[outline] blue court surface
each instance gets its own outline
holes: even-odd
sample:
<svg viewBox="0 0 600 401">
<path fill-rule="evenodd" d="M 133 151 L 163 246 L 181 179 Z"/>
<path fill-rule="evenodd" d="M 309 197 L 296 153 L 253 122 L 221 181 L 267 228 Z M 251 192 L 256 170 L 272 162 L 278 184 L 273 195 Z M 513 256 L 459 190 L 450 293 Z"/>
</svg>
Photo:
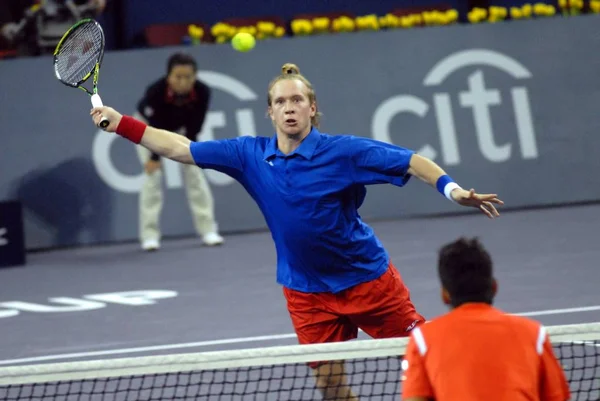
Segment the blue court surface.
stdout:
<svg viewBox="0 0 600 401">
<path fill-rule="evenodd" d="M 35 253 L 29 254 L 27 266 L 0 270 L 0 319 L 2 326 L 0 345 L 0 364 L 4 366 L 28 363 L 57 362 L 171 353 L 260 347 L 296 343 L 280 286 L 275 281 L 275 252 L 269 232 L 227 236 L 225 246 L 214 248 L 201 247 L 199 239 L 164 240 L 162 249 L 155 253 L 143 253 L 135 243 Z M 500 287 L 496 305 L 508 312 L 526 314 L 548 325 L 600 322 L 600 279 L 599 204 L 549 209 L 508 212 L 493 221 L 480 214 L 460 216 L 378 222 L 372 224 L 410 289 L 418 310 L 428 318 L 444 313 L 446 308 L 440 303 L 435 264 L 439 246 L 462 235 L 480 237 L 492 254 Z"/>
</svg>

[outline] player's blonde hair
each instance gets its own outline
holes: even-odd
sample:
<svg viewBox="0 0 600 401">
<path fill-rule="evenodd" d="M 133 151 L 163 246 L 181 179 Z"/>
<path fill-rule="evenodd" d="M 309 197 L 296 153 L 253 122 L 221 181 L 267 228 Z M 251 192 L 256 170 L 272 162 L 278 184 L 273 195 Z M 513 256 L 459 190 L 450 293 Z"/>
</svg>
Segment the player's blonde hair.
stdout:
<svg viewBox="0 0 600 401">
<path fill-rule="evenodd" d="M 311 124 L 318 128 L 322 114 L 322 113 L 318 111 L 318 105 L 316 99 L 316 95 L 313 87 L 309 80 L 301 74 L 298 66 L 292 63 L 286 63 L 281 68 L 281 74 L 274 78 L 270 83 L 268 89 L 268 96 L 267 101 L 269 108 L 272 103 L 271 91 L 274 85 L 279 81 L 296 79 L 303 83 L 307 89 L 307 94 L 310 104 L 314 103 L 317 109 L 316 113 L 311 119 Z"/>
</svg>

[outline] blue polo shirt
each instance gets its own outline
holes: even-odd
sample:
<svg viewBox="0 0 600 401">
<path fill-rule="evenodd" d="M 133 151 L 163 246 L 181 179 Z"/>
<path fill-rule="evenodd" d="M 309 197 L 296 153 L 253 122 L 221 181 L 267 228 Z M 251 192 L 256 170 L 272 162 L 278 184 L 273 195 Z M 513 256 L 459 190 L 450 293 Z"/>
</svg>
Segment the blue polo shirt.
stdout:
<svg viewBox="0 0 600 401">
<path fill-rule="evenodd" d="M 328 135 L 314 128 L 293 153 L 286 155 L 277 150 L 277 137 L 253 137 L 249 136 L 217 141 L 193 142 L 190 148 L 194 160 L 199 167 L 223 172 L 241 183 L 258 205 L 264 216 L 275 244 L 277 256 L 277 282 L 285 287 L 304 292 L 338 292 L 358 284 L 376 279 L 387 270 L 389 262 L 388 254 L 371 228 L 362 221 L 358 211 L 366 196 L 366 185 L 389 183 L 400 187 L 406 184 L 410 177 L 407 172 L 413 151 L 371 139 L 347 135 Z"/>
</svg>

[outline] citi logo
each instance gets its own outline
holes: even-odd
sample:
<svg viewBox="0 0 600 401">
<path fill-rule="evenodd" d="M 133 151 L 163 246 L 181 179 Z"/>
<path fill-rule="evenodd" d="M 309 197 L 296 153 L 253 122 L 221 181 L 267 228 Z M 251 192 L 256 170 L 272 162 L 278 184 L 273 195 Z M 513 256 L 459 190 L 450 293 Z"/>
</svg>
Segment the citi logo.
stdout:
<svg viewBox="0 0 600 401">
<path fill-rule="evenodd" d="M 433 105 L 439 136 L 439 150 L 430 144 L 425 144 L 418 152 L 432 159 L 441 158 L 445 165 L 457 165 L 461 162 L 452 95 L 446 92 L 435 92 L 430 103 L 414 95 L 404 94 L 391 97 L 380 104 L 374 113 L 372 121 L 372 135 L 375 139 L 391 143 L 390 124 L 393 118 L 402 113 L 409 113 L 425 119 Z M 498 144 L 494 132 L 501 124 L 493 125 L 490 111 L 493 106 L 501 105 L 504 100 L 499 90 L 487 87 L 484 74 L 481 69 L 476 69 L 468 77 L 466 90 L 453 95 L 457 98 L 459 107 L 471 109 L 478 148 L 483 156 L 491 162 L 498 163 L 508 161 L 513 153 L 513 143 Z M 447 78 L 460 69 L 469 67 L 486 66 L 497 68 L 519 81 L 532 78 L 531 72 L 518 61 L 501 53 L 484 49 L 472 49 L 454 53 L 441 60 L 427 73 L 423 81 L 425 87 L 437 88 L 443 84 Z M 520 154 L 523 159 L 534 159 L 538 157 L 538 151 L 532 116 L 528 91 L 522 84 L 510 88 L 510 100 L 512 104 Z M 505 127 L 513 121 L 504 121 L 501 126 Z M 463 138 L 468 135 L 462 134 Z"/>
</svg>

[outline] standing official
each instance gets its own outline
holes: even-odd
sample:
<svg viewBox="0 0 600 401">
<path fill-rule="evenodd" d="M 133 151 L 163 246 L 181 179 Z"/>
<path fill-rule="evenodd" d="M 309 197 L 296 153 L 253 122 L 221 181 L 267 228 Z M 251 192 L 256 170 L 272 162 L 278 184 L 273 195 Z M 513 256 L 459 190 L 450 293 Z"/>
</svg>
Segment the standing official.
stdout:
<svg viewBox="0 0 600 401">
<path fill-rule="evenodd" d="M 151 84 L 138 104 L 136 117 L 152 126 L 174 132 L 184 136 L 194 142 L 202 128 L 209 107 L 211 91 L 209 87 L 196 78 L 197 65 L 194 59 L 187 54 L 177 53 L 168 58 L 167 75 Z M 138 154 L 144 166 L 146 177 L 140 193 L 139 203 L 140 217 L 139 234 L 142 248 L 147 251 L 156 250 L 160 247 L 160 230 L 159 219 L 163 203 L 162 174 L 160 156 L 141 146 L 137 146 Z M 224 239 L 219 235 L 214 215 L 214 203 L 211 191 L 202 170 L 192 165 L 182 165 L 183 174 L 189 206 L 192 213 L 195 228 L 205 244 L 210 246 L 223 244 Z"/>
</svg>

